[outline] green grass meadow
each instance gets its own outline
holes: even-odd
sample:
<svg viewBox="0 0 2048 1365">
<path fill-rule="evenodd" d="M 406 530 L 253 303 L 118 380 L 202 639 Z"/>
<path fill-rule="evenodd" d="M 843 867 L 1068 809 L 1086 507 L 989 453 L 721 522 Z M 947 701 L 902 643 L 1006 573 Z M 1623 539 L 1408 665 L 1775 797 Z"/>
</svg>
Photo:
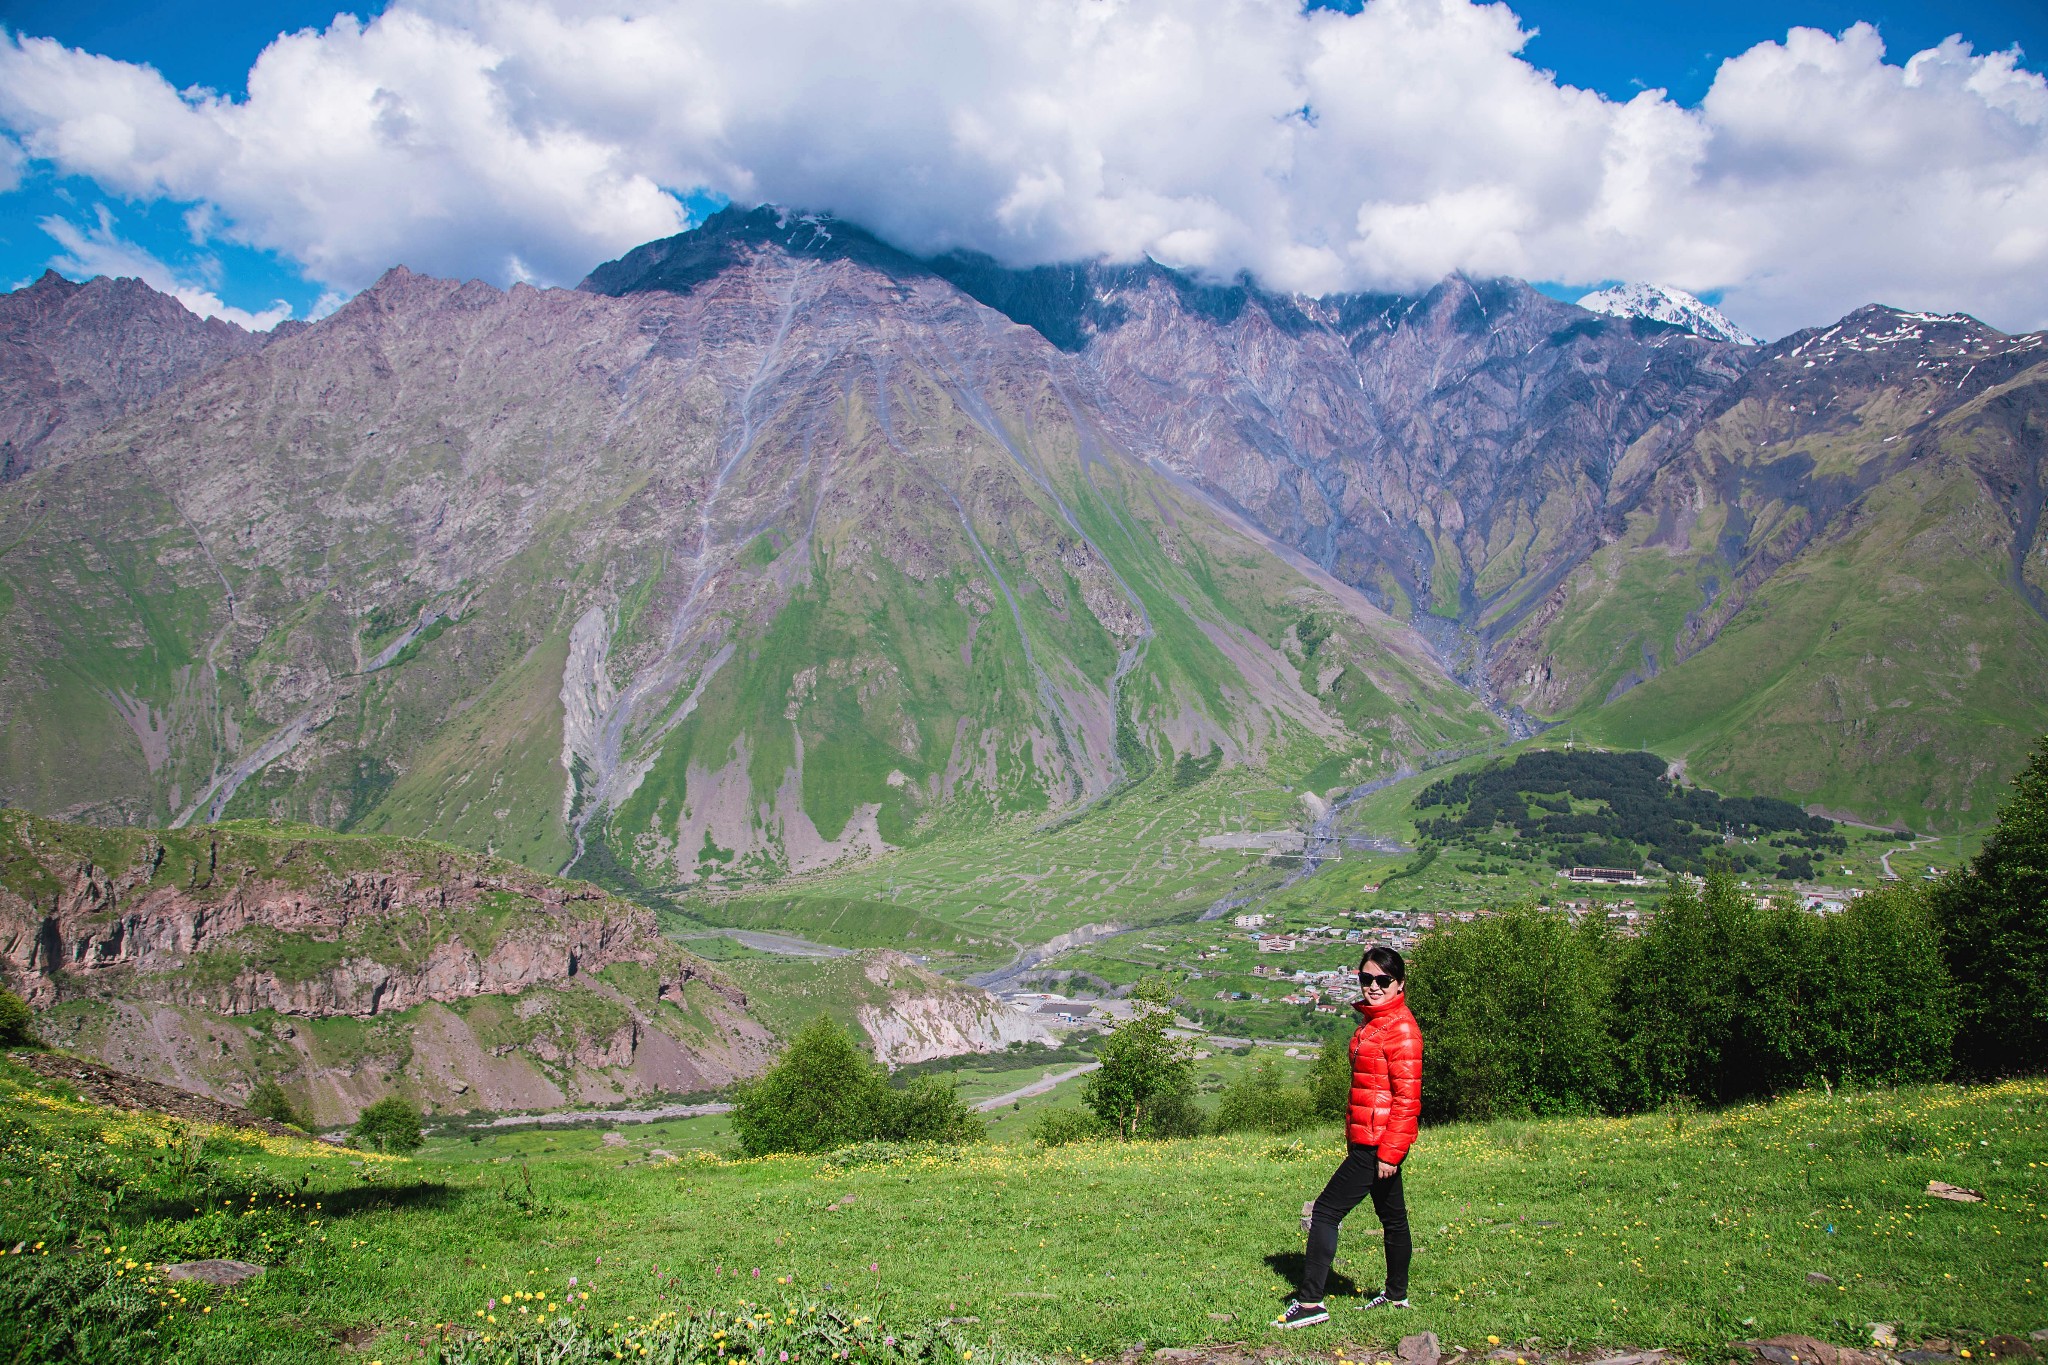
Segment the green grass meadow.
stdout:
<svg viewBox="0 0 2048 1365">
<path fill-rule="evenodd" d="M 208 1153 L 229 1182 L 292 1188 L 300 1215 L 270 1236 L 269 1273 L 233 1291 L 197 1291 L 160 1329 L 178 1359 L 218 1361 L 428 1360 L 440 1340 L 478 1330 L 512 1293 L 590 1294 L 574 1311 L 605 1323 L 747 1302 L 839 1301 L 898 1325 L 947 1318 L 998 1354 L 1094 1361 L 1131 1348 L 1276 1341 L 1265 1322 L 1285 1300 L 1303 1248 L 1297 1215 L 1342 1153 L 1338 1131 L 1054 1148 L 1004 1141 L 955 1151 L 871 1151 L 866 1157 L 730 1159 L 708 1150 L 657 1156 L 667 1132 L 622 1126 L 623 1146 L 590 1129 L 435 1139 L 412 1161 L 371 1161 L 302 1143 L 213 1138 Z M 1868 1322 L 1896 1323 L 1903 1341 L 1945 1336 L 1959 1342 L 2047 1326 L 2048 1214 L 2040 1202 L 2048 1155 L 2048 1082 L 1816 1094 L 1724 1111 L 1426 1128 L 1405 1170 L 1416 1243 L 1412 1312 L 1366 1315 L 1334 1298 L 1335 1321 L 1285 1339 L 1308 1356 L 1381 1347 L 1420 1329 L 1480 1351 L 1497 1338 L 1546 1350 L 1659 1346 L 1714 1360 L 1729 1341 L 1795 1331 L 1846 1344 L 1868 1340 Z M 8 1235 L 31 1242 L 35 1185 L 80 1144 L 137 1162 L 178 1136 L 173 1125 L 51 1097 L 10 1070 L 3 1103 L 11 1134 L 34 1133 L 43 1153 L 14 1142 L 0 1199 Z M 108 1250 L 147 1283 L 165 1249 L 202 1254 L 185 1224 L 117 1213 Z M 1368 1208 L 1346 1228 L 1333 1287 L 1341 1293 L 1380 1284 L 1380 1246 Z M 1933 1178 L 1983 1191 L 1983 1203 L 1948 1203 L 1923 1193 Z"/>
</svg>

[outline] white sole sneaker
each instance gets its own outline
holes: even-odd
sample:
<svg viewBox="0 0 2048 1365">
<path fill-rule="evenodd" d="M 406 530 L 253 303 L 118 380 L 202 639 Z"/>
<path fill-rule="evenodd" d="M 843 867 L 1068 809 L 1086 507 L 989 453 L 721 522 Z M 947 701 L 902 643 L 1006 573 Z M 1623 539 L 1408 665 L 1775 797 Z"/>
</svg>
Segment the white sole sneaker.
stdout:
<svg viewBox="0 0 2048 1365">
<path fill-rule="evenodd" d="M 1290 1304 L 1288 1308 L 1280 1317 L 1273 1320 L 1271 1326 L 1278 1330 L 1289 1330 L 1330 1322 L 1330 1314 L 1325 1306 L 1307 1308 L 1298 1304 Z"/>
</svg>

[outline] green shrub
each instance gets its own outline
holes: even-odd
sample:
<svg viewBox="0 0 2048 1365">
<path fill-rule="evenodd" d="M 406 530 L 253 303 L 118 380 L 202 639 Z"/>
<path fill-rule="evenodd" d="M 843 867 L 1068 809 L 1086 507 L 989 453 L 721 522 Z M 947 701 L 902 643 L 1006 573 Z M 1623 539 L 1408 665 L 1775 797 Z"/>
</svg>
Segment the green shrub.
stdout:
<svg viewBox="0 0 2048 1365">
<path fill-rule="evenodd" d="M 1290 1133 L 1317 1122 L 1315 1099 L 1309 1088 L 1287 1085 L 1273 1061 L 1262 1061 L 1257 1066 L 1243 1070 L 1225 1087 L 1219 1099 L 1213 1127 L 1219 1132 L 1245 1132 Z"/>
<path fill-rule="evenodd" d="M 1808 1067 L 1832 1082 L 1857 1081 L 1893 1084 L 1939 1079 L 1949 1071 L 1956 1024 L 1953 986 L 1942 958 L 1928 898 L 1917 888 L 1900 884 L 1852 900 L 1843 913 L 1818 921 L 1817 970 L 1805 989 Z"/>
<path fill-rule="evenodd" d="M 280 1085 L 273 1080 L 266 1079 L 259 1082 L 252 1090 L 245 1107 L 256 1116 L 310 1131 L 310 1124 L 298 1114 Z"/>
<path fill-rule="evenodd" d="M 22 998 L 10 991 L 0 988 L 0 1047 L 31 1046 L 37 1041 L 33 1029 L 33 1017 L 31 1009 Z"/>
<path fill-rule="evenodd" d="M 1611 1101 L 1614 1085 L 1614 1050 L 1607 1025 L 1608 984 L 1603 920 L 1575 931 L 1564 918 L 1523 906 L 1481 920 L 1448 924 L 1426 937 L 1411 957 L 1406 994 L 1427 1039 L 1423 1092 L 1424 1113 L 1434 1119 L 1478 1119 L 1595 1112 Z"/>
<path fill-rule="evenodd" d="M 876 1365 L 961 1365 L 965 1362 L 1011 1365 L 1019 1359 L 971 1340 L 949 1321 L 886 1324 L 851 1305 L 812 1301 L 788 1301 L 729 1310 L 688 1307 L 666 1312 L 645 1323 L 606 1321 L 567 1294 L 558 1313 L 511 1317 L 503 1328 L 488 1333 L 464 1333 L 437 1344 L 432 1359 L 440 1365 L 585 1365 L 622 1359 L 770 1361 L 858 1360 Z"/>
<path fill-rule="evenodd" d="M 2044 738 L 2025 768 L 2015 777 L 2013 794 L 2000 811 L 1996 827 L 1968 868 L 1946 877 L 1933 893 L 1933 916 L 1956 993 L 1954 1056 L 1959 1067 L 1969 1075 L 1992 1076 L 2040 1071 L 2048 1062 L 2048 992 L 2040 987 L 2048 968 L 2048 738 Z"/>
<path fill-rule="evenodd" d="M 834 1020 L 820 1015 L 798 1033 L 776 1065 L 756 1080 L 739 1088 L 731 1119 L 742 1150 L 750 1156 L 776 1152 L 825 1152 L 873 1141 L 954 1143 L 980 1140 L 987 1132 L 981 1121 L 959 1098 L 953 1084 L 932 1075 L 914 1077 L 902 1088 L 891 1087 L 885 1074 Z"/>
<path fill-rule="evenodd" d="M 1081 1142 L 1095 1141 L 1109 1136 L 1110 1130 L 1089 1111 L 1073 1109 L 1056 1109 L 1046 1113 L 1038 1119 L 1032 1130 L 1033 1139 L 1040 1146 L 1050 1148 Z"/>
<path fill-rule="evenodd" d="M 986 1126 L 958 1095 L 957 1084 L 934 1075 L 912 1077 L 903 1087 L 886 1089 L 880 1136 L 888 1141 L 957 1144 L 986 1140 Z"/>
<path fill-rule="evenodd" d="M 420 1112 L 406 1101 L 396 1096 L 390 1096 L 373 1103 L 362 1112 L 352 1130 L 352 1137 L 357 1146 L 392 1153 L 409 1153 L 418 1149 L 423 1141 Z"/>
<path fill-rule="evenodd" d="M 1321 1045 L 1311 1071 L 1308 1086 L 1313 1111 L 1317 1118 L 1325 1120 L 1343 1120 L 1347 1115 L 1353 1075 L 1349 1047 L 1354 1030 L 1347 1030 L 1328 1036 Z"/>
<path fill-rule="evenodd" d="M 1781 901 L 1761 905 L 1726 872 L 1710 873 L 1701 892 L 1675 879 L 1663 905 L 1648 920 L 1639 938 L 1623 944 L 1617 956 L 1611 1026 L 1617 1041 L 1627 1108 L 1650 1108 L 1679 1095 L 1707 1103 L 1726 1103 L 1797 1085 L 1814 1073 L 1805 1054 L 1810 1029 L 1801 989 L 1814 974 L 1819 936 L 1814 918 Z"/>
</svg>

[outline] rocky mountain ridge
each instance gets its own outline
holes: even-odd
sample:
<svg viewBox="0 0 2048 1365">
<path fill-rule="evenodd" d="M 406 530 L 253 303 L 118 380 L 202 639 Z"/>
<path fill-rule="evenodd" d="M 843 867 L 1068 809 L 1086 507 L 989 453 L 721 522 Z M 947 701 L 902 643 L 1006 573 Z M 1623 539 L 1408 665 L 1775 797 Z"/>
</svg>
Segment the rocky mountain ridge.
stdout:
<svg viewBox="0 0 2048 1365">
<path fill-rule="evenodd" d="M 1189 754 L 1342 784 L 1384 776 L 1426 756 L 1601 713 L 1715 781 L 1889 819 L 1980 810 L 2019 736 L 2048 722 L 2048 701 L 2021 663 L 2039 648 L 2040 442 L 2028 388 L 2036 339 L 1947 336 L 1966 323 L 1872 310 L 1767 348 L 1718 343 L 1652 320 L 1595 315 L 1512 282 L 1450 278 L 1420 295 L 1299 299 L 1141 264 L 1010 269 L 963 253 L 919 261 L 829 216 L 733 210 L 595 270 L 579 292 L 489 289 L 395 272 L 337 314 L 169 392 L 106 441 L 67 446 L 0 513 L 15 651 L 0 682 L 0 787 L 16 802 L 110 822 L 273 814 L 350 828 L 419 832 L 657 890 L 818 870 L 965 827 L 1074 814 Z M 1899 636 L 1910 593 L 1870 623 L 1831 626 L 1841 659 L 1780 650 L 1784 629 L 1748 627 L 1923 477 L 1893 449 L 1909 443 L 1948 470 L 1915 582 L 1936 585 L 1933 650 Z M 1786 717 L 1763 762 L 1738 755 L 1751 682 Z M 1945 592 L 1941 557 L 1990 537 L 1976 606 Z M 1982 751 L 1982 762 L 1897 781 L 1900 756 L 1931 744 Z M 1957 445 L 1997 413 L 2006 453 L 1987 462 Z M 1842 743 L 1794 714 L 1837 716 Z"/>
<path fill-rule="evenodd" d="M 218 318 L 202 319 L 137 279 L 100 277 L 78 284 L 48 270 L 28 287 L 0 295 L 0 482 L 20 476 L 66 446 L 87 439 L 174 389 L 268 343 L 272 334 L 252 333 Z"/>
</svg>

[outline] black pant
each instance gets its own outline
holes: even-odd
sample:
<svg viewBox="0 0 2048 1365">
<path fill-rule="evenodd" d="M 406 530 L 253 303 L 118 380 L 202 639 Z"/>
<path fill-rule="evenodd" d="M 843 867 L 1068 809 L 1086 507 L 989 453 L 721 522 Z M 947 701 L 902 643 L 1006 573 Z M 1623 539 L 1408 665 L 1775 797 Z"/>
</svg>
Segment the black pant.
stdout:
<svg viewBox="0 0 2048 1365">
<path fill-rule="evenodd" d="M 1406 1298 L 1412 1246 L 1399 1167 L 1391 1177 L 1378 1177 L 1378 1147 L 1354 1144 L 1314 1203 L 1300 1301 L 1313 1304 L 1323 1300 L 1326 1281 L 1336 1252 L 1340 1222 L 1369 1194 L 1384 1229 L 1387 1264 L 1386 1296 L 1397 1299 Z"/>
</svg>

